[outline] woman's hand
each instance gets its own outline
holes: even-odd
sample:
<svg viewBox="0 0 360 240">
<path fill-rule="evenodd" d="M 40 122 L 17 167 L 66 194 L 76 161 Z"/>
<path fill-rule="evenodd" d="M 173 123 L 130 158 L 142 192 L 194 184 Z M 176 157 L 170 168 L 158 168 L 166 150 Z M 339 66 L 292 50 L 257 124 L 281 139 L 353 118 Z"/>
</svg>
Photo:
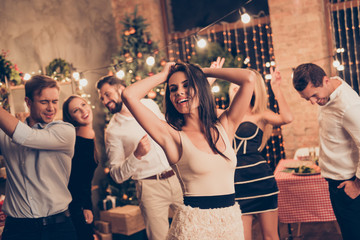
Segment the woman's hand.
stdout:
<svg viewBox="0 0 360 240">
<path fill-rule="evenodd" d="M 225 61 L 225 58 L 217 57 L 217 60 L 211 63 L 210 68 L 222 68 L 223 65 Z M 207 79 L 210 85 L 210 86 L 215 82 L 216 78 L 210 77 L 207 78 Z"/>
<path fill-rule="evenodd" d="M 177 63 L 173 62 L 167 62 L 164 66 L 163 70 L 161 72 L 167 77 L 170 71 L 171 67 L 175 65 Z"/>
<path fill-rule="evenodd" d="M 271 67 L 270 70 L 271 75 L 271 79 L 270 83 L 273 89 L 273 87 L 280 87 L 281 79 L 281 75 L 277 68 L 275 68 L 275 69 Z"/>
</svg>

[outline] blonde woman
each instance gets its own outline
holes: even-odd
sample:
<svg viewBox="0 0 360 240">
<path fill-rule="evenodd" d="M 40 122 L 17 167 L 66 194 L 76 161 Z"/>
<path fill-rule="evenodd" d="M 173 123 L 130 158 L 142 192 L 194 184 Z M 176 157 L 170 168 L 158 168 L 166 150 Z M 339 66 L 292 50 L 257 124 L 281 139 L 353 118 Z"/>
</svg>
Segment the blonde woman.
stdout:
<svg viewBox="0 0 360 240">
<path fill-rule="evenodd" d="M 279 114 L 273 112 L 267 108 L 267 103 L 268 99 L 265 86 L 264 80 L 260 74 L 256 71 L 256 77 L 254 92 L 249 106 L 242 121 L 237 130 L 233 142 L 233 146 L 237 155 L 237 166 L 235 174 L 235 185 L 236 199 L 239 204 L 243 214 L 242 218 L 244 226 L 245 240 L 252 240 L 252 223 L 254 215 L 258 215 L 262 231 L 263 239 L 270 240 L 278 240 L 278 222 L 277 199 L 278 189 L 272 171 L 260 152 L 264 147 L 271 134 L 273 126 L 279 126 L 290 123 L 293 119 L 292 115 L 280 89 L 281 76 L 279 72 L 271 70 L 272 75 L 271 86 L 278 103 L 279 109 Z M 238 90 L 238 86 L 231 84 L 229 88 L 230 100 Z"/>
<path fill-rule="evenodd" d="M 174 217 L 167 239 L 212 239 L 224 239 L 239 240 L 243 239 L 243 228 L 240 207 L 235 203 L 234 194 L 234 175 L 236 163 L 236 157 L 231 145 L 235 132 L 243 117 L 252 95 L 255 78 L 255 74 L 251 71 L 237 68 L 200 68 L 194 65 L 185 63 L 167 63 L 162 72 L 135 83 L 125 89 L 122 96 L 125 104 L 136 119 L 148 133 L 163 149 L 167 156 L 169 162 L 177 174 L 183 189 L 184 199 L 184 205 L 179 207 Z M 212 95 L 209 83 L 206 77 L 220 78 L 232 82 L 241 86 L 229 108 L 217 118 L 215 101 Z M 165 97 L 165 109 L 166 122 L 159 119 L 141 103 L 141 99 L 153 88 L 162 83 L 167 83 Z"/>
</svg>

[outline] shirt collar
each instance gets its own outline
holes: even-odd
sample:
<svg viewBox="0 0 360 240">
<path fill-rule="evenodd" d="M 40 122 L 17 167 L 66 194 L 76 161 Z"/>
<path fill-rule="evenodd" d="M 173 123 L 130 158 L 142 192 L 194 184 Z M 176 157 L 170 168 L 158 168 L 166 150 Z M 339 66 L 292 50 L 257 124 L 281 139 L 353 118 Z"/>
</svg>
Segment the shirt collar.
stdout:
<svg viewBox="0 0 360 240">
<path fill-rule="evenodd" d="M 336 77 L 331 77 L 331 79 L 336 79 L 340 81 L 342 83 L 337 87 L 336 88 L 331 94 L 330 93 L 329 100 L 324 106 L 327 106 L 329 104 L 339 95 L 341 86 L 342 86 L 344 81 L 339 77 L 335 76 Z"/>
</svg>

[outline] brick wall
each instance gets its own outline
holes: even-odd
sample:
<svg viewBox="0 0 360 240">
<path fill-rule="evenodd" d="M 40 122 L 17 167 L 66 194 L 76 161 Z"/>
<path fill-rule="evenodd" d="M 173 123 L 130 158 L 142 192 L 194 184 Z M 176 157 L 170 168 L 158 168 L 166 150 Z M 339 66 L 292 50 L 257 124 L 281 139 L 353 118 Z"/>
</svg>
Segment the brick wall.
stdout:
<svg viewBox="0 0 360 240">
<path fill-rule="evenodd" d="M 330 61 L 328 47 L 327 33 L 324 0 L 268 0 L 273 36 L 274 50 L 277 65 L 280 69 L 283 79 L 283 92 L 291 108 L 294 115 L 294 119 L 293 123 L 283 127 L 283 135 L 285 143 L 285 149 L 287 157 L 291 158 L 297 148 L 318 145 L 317 105 L 312 105 L 301 98 L 292 85 L 292 69 L 301 64 L 307 62 L 311 62 L 320 65 L 329 75 L 330 71 Z"/>
</svg>

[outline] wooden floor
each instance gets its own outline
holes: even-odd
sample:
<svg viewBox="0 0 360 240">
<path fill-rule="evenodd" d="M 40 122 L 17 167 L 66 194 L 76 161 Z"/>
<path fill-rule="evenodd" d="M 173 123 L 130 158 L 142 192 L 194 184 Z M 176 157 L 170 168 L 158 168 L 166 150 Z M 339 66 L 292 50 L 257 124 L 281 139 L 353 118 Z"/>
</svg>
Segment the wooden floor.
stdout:
<svg viewBox="0 0 360 240">
<path fill-rule="evenodd" d="M 302 223 L 300 226 L 300 233 L 298 237 L 298 228 L 299 224 L 291 224 L 291 230 L 293 238 L 289 235 L 288 224 L 279 223 L 279 228 L 280 240 L 342 240 L 341 234 L 337 231 L 337 222 L 318 222 L 314 223 Z M 255 218 L 253 229 L 253 240 L 262 240 L 261 229 L 259 224 Z"/>
</svg>

